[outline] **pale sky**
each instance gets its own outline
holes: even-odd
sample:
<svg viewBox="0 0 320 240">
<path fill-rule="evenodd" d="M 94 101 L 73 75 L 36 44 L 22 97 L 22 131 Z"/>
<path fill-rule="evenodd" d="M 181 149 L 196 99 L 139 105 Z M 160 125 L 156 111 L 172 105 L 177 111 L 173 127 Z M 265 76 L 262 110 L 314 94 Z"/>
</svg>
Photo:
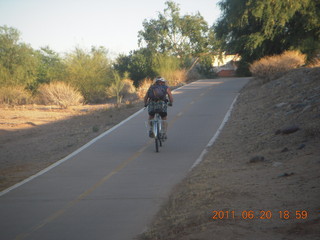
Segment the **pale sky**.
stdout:
<svg viewBox="0 0 320 240">
<path fill-rule="evenodd" d="M 64 53 L 72 51 L 76 46 L 85 49 L 89 49 L 93 46 L 104 46 L 111 54 L 115 56 L 122 52 L 126 54 L 133 50 L 138 49 L 138 31 L 143 29 L 142 24 L 144 19 L 157 19 L 158 12 L 163 12 L 166 0 L 0 0 L 0 26 L 6 25 L 9 27 L 14 27 L 20 31 L 22 41 L 29 44 L 35 49 L 46 46 L 59 53 Z M 180 4 L 181 15 L 187 14 L 194 14 L 198 12 L 203 16 L 210 26 L 215 22 L 220 15 L 220 11 L 217 4 L 220 0 L 175 0 L 174 2 Z"/>
</svg>

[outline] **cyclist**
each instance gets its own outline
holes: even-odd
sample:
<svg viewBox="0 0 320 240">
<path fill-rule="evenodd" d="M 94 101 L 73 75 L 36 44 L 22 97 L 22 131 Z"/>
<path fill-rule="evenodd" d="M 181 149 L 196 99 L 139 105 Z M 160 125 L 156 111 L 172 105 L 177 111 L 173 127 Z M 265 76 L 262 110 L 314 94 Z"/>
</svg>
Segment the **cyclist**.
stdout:
<svg viewBox="0 0 320 240">
<path fill-rule="evenodd" d="M 170 88 L 166 85 L 166 81 L 165 79 L 161 77 L 157 77 L 154 84 L 150 86 L 144 98 L 144 103 L 146 108 L 148 106 L 149 121 L 153 119 L 157 111 L 161 117 L 162 121 L 167 119 L 167 104 L 172 107 L 173 99 L 172 94 Z M 151 129 L 149 132 L 149 136 L 153 138 L 153 133 Z M 167 123 L 165 122 L 164 121 L 164 125 L 165 133 L 167 128 Z M 166 138 L 166 134 L 164 134 L 164 138 Z M 167 95 L 169 99 L 169 104 L 168 102 Z"/>
</svg>

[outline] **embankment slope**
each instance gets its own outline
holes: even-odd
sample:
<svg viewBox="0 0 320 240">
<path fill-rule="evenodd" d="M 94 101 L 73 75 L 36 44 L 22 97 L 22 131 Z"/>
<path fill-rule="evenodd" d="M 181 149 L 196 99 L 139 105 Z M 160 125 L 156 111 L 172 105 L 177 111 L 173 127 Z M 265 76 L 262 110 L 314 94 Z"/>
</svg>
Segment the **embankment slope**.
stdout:
<svg viewBox="0 0 320 240">
<path fill-rule="evenodd" d="M 262 85 L 259 80 L 253 79 L 242 91 L 229 120 L 218 139 L 212 147 L 202 163 L 195 168 L 174 190 L 169 199 L 158 214 L 149 230 L 140 237 L 140 239 L 181 239 L 185 240 L 198 239 L 260 239 L 320 239 L 320 100 L 320 68 L 303 68 L 290 71 L 285 76 Z"/>
</svg>

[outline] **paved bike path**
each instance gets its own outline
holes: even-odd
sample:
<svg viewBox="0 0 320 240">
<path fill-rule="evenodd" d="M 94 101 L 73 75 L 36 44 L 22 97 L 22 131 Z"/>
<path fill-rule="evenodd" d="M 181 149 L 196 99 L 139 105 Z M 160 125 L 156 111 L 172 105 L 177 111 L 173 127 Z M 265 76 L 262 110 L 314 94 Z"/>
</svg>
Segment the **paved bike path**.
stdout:
<svg viewBox="0 0 320 240">
<path fill-rule="evenodd" d="M 154 141 L 148 139 L 145 124 L 148 111 L 141 111 L 129 120 L 100 137 L 65 161 L 39 176 L 4 194 L 0 198 L 0 239 L 9 240 L 14 239 L 51 240 L 70 240 L 74 239 L 81 240 L 115 240 L 132 239 L 146 228 L 161 205 L 165 201 L 174 185 L 181 181 L 219 127 L 225 115 L 238 92 L 249 79 L 243 78 L 225 78 L 227 79 L 201 80 L 185 86 L 175 91 L 174 96 L 174 107 L 168 109 L 169 117 L 168 139 L 164 144 L 159 153 L 155 153 Z"/>
</svg>

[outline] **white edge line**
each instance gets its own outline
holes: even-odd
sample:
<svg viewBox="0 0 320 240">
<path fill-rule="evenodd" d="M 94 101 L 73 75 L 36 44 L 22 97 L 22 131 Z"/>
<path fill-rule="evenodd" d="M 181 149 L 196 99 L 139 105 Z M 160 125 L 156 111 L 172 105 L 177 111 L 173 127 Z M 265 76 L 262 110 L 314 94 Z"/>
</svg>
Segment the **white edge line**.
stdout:
<svg viewBox="0 0 320 240">
<path fill-rule="evenodd" d="M 0 192 L 0 197 L 15 189 L 36 178 L 42 175 L 56 167 L 70 159 L 100 139 L 105 136 L 109 134 L 116 129 L 137 115 L 145 109 L 143 108 L 138 111 L 132 115 L 116 125 L 109 129 L 105 132 L 90 141 L 75 151 L 68 155 L 62 159 L 54 163 L 48 167 L 31 176 L 20 182 Z"/>
<path fill-rule="evenodd" d="M 190 171 L 194 168 L 200 163 L 202 162 L 206 154 L 208 153 L 209 149 L 214 143 L 217 139 L 221 132 L 224 126 L 228 120 L 230 116 L 234 105 L 237 99 L 240 94 L 238 93 L 234 99 L 227 112 L 223 120 L 218 129 L 214 135 L 208 143 L 205 148 L 201 153 L 200 155 L 194 163 L 189 170 Z"/>
<path fill-rule="evenodd" d="M 20 182 L 19 182 L 12 186 L 0 192 L 0 197 L 21 186 L 28 182 L 29 182 L 38 177 L 42 175 L 56 167 L 67 161 L 100 139 L 105 136 L 109 134 L 117 128 L 119 127 L 134 117 L 142 112 L 145 108 L 143 108 L 138 111 L 132 115 L 100 135 L 90 141 L 78 149 L 73 152 L 62 159 L 52 164 L 48 167 L 29 177 Z M 188 85 L 193 83 L 194 82 L 187 84 L 180 87 L 171 91 L 173 92 Z"/>
</svg>

